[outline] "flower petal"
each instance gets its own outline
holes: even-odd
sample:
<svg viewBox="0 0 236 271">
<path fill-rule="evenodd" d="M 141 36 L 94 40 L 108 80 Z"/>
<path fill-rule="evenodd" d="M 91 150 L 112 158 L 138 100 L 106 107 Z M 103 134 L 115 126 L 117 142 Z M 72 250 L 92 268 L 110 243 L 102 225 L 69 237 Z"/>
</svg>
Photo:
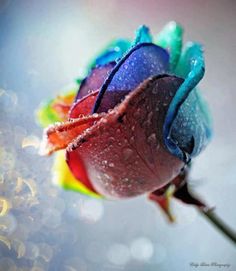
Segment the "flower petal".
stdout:
<svg viewBox="0 0 236 271">
<path fill-rule="evenodd" d="M 41 147 L 41 153 L 44 154 L 50 154 L 55 151 L 66 148 L 69 143 L 80 134 L 85 130 L 94 124 L 94 122 L 100 119 L 103 115 L 104 114 L 95 114 L 93 115 L 85 116 L 74 120 L 60 123 L 57 123 L 51 126 L 44 131 L 44 138 L 43 143 Z"/>
<path fill-rule="evenodd" d="M 169 107 L 164 126 L 164 133 L 165 143 L 170 152 L 187 162 L 192 156 L 196 156 L 205 146 L 207 144 L 211 134 L 211 127 L 209 115 L 205 104 L 201 97 L 199 92 L 194 88 L 202 78 L 204 74 L 204 61 L 202 49 L 200 45 L 195 43 L 189 43 L 186 47 L 180 60 L 177 68 L 178 74 L 185 77 L 185 81 L 178 90 Z"/>
<path fill-rule="evenodd" d="M 116 61 L 122 57 L 130 47 L 130 41 L 126 39 L 117 39 L 112 42 L 104 49 L 102 51 L 99 55 L 89 66 L 89 68 L 92 68 L 98 65 L 104 65 L 110 62 L 115 61 Z"/>
<path fill-rule="evenodd" d="M 57 96 L 54 100 L 51 105 L 52 108 L 56 113 L 61 121 L 63 121 L 67 120 L 68 114 L 72 104 L 75 98 L 75 91 L 70 91 L 72 92 L 69 92 L 65 95 L 61 95 Z"/>
<path fill-rule="evenodd" d="M 100 66 L 98 66 L 92 69 L 89 74 L 81 83 L 80 87 L 76 96 L 75 102 L 87 95 L 91 92 L 96 90 L 100 88 L 108 76 L 110 72 L 114 67 L 116 63 L 115 62 L 111 62 Z"/>
<path fill-rule="evenodd" d="M 115 67 L 112 71 L 107 79 L 101 88 L 93 112 L 105 112 L 112 108 L 122 100 L 128 92 L 136 88 L 143 81 L 151 76 L 162 74 L 168 72 L 169 66 L 169 58 L 168 54 L 165 49 L 153 44 L 149 43 L 141 43 L 136 46 L 129 51 L 126 55 Z"/>
<path fill-rule="evenodd" d="M 71 152 L 69 159 L 68 156 L 66 158 L 66 162 L 70 170 L 70 171 L 76 179 L 80 182 L 88 189 L 96 193 L 97 194 L 99 194 L 94 187 L 94 186 L 90 180 L 88 173 L 89 173 L 86 168 L 84 162 L 81 158 L 78 152 Z M 65 154 L 67 155 L 67 153 Z"/>
<path fill-rule="evenodd" d="M 140 43 L 151 43 L 152 41 L 152 37 L 150 33 L 150 29 L 147 26 L 143 25 L 141 26 L 136 30 L 136 34 L 134 42 L 134 45 L 136 45 Z"/>
<path fill-rule="evenodd" d="M 74 88 L 75 89 L 71 89 L 64 94 L 58 96 L 54 99 L 51 100 L 47 102 L 42 103 L 39 107 L 36 112 L 37 119 L 39 123 L 42 127 L 45 127 L 53 123 L 60 121 L 64 121 L 67 119 L 67 115 L 76 94 L 76 89 Z"/>
<path fill-rule="evenodd" d="M 157 38 L 156 44 L 168 50 L 168 51 L 170 55 L 170 70 L 173 72 L 178 62 L 181 53 L 182 45 L 183 28 L 177 23 L 173 21 L 171 21 L 164 27 L 160 33 L 158 33 Z"/>
<path fill-rule="evenodd" d="M 51 101 L 41 103 L 39 107 L 36 112 L 37 122 L 38 120 L 39 125 L 43 127 L 47 127 L 49 125 L 58 121 L 61 121 L 61 119 L 57 113 L 52 107 L 54 100 L 49 100 Z"/>
<path fill-rule="evenodd" d="M 69 114 L 69 118 L 77 118 L 81 116 L 82 115 L 87 115 L 91 114 L 91 112 L 93 108 L 95 102 L 99 92 L 99 90 L 98 90 L 91 93 L 74 103 L 70 110 Z"/>
<path fill-rule="evenodd" d="M 162 129 L 168 106 L 176 91 L 182 83 L 182 79 L 172 76 L 159 76 L 147 80 L 127 96 L 123 102 L 110 111 L 99 121 L 90 128 L 85 131 L 67 147 L 67 162 L 74 175 L 78 176 L 78 167 L 75 160 L 78 159 L 83 162 L 85 168 L 89 179 L 92 183 L 96 191 L 107 197 L 129 197 L 149 192 L 161 187 L 175 177 L 183 166 L 183 162 L 168 152 L 164 146 Z"/>
<path fill-rule="evenodd" d="M 96 198 L 102 198 L 102 196 L 96 193 L 93 188 L 90 182 L 88 181 L 84 183 L 74 177 L 69 168 L 65 160 L 65 153 L 64 151 L 60 151 L 56 153 L 56 155 L 53 167 L 53 182 L 63 188 L 69 190 L 75 191 L 88 196 Z M 92 189 L 88 188 L 92 187 Z"/>
</svg>

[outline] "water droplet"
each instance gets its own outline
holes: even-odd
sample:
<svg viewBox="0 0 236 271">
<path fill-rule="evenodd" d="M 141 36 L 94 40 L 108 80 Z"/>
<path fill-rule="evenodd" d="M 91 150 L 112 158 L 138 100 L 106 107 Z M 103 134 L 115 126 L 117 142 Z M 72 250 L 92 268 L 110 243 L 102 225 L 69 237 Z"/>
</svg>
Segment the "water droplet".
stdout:
<svg viewBox="0 0 236 271">
<path fill-rule="evenodd" d="M 156 143 L 156 135 L 157 134 L 153 133 L 149 136 L 148 135 L 147 142 L 147 143 L 151 145 L 155 145 Z"/>
<path fill-rule="evenodd" d="M 135 116 L 133 117 L 139 119 L 141 115 L 141 109 L 139 108 L 137 108 L 133 115 Z"/>
<path fill-rule="evenodd" d="M 113 137 L 109 137 L 108 139 L 108 143 L 111 144 L 113 144 L 115 142 L 115 138 Z"/>
<path fill-rule="evenodd" d="M 123 158 L 126 162 L 133 154 L 133 150 L 129 148 L 124 148 L 123 151 Z"/>
<path fill-rule="evenodd" d="M 133 135 L 130 139 L 130 143 L 134 143 L 135 141 L 135 137 Z"/>
<path fill-rule="evenodd" d="M 111 180 L 113 178 L 111 176 L 105 173 L 104 172 L 103 176 L 105 179 L 106 180 Z"/>
<path fill-rule="evenodd" d="M 148 113 L 147 120 L 149 122 L 151 122 L 153 116 L 153 112 L 152 111 Z"/>
<path fill-rule="evenodd" d="M 124 177 L 123 182 L 128 183 L 129 183 L 129 178 L 125 178 Z"/>
<path fill-rule="evenodd" d="M 107 160 L 103 160 L 102 163 L 102 165 L 107 165 L 108 164 Z"/>
<path fill-rule="evenodd" d="M 152 95 L 153 93 L 154 95 L 158 93 L 158 84 L 156 83 L 157 84 L 153 87 L 152 91 Z"/>
</svg>

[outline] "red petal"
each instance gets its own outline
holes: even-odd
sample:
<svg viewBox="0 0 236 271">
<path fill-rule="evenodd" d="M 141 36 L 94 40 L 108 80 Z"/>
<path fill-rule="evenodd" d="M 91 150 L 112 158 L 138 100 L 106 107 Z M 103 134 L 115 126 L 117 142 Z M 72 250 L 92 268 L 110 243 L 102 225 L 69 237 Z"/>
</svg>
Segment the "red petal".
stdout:
<svg viewBox="0 0 236 271">
<path fill-rule="evenodd" d="M 80 157 L 77 152 L 72 152 L 70 157 L 71 161 L 72 162 L 68 163 L 69 167 L 75 178 L 85 185 L 86 187 L 96 193 L 97 193 L 90 181 L 87 173 L 85 169 L 83 161 Z"/>
<path fill-rule="evenodd" d="M 183 166 L 183 162 L 169 153 L 164 146 L 163 139 L 163 124 L 167 110 L 173 96 L 184 80 L 171 76 L 154 77 L 146 81 L 128 95 L 123 102 L 107 114 L 99 121 L 89 129 L 79 136 L 73 143 L 68 145 L 67 150 L 67 158 L 68 164 L 75 176 L 80 167 L 73 160 L 76 155 L 83 163 L 87 171 L 90 180 L 95 188 L 99 193 L 108 197 L 129 197 L 153 191 L 161 187 L 170 181 L 179 174 L 180 170 Z"/>
<path fill-rule="evenodd" d="M 73 105 L 69 113 L 69 118 L 78 118 L 81 114 L 86 115 L 87 115 L 91 114 L 92 110 L 98 94 L 99 90 L 98 90 L 91 93 L 79 100 L 75 103 Z"/>
</svg>

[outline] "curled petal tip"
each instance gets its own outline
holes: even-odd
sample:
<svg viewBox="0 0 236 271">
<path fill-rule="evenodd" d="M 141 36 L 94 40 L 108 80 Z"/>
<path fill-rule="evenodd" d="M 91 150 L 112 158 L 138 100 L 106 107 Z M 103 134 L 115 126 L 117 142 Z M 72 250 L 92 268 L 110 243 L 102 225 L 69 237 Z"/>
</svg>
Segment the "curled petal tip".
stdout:
<svg viewBox="0 0 236 271">
<path fill-rule="evenodd" d="M 179 34 L 182 34 L 183 32 L 183 28 L 181 24 L 175 21 L 169 21 L 171 22 L 167 23 L 165 27 L 166 27 L 173 31 L 178 31 Z"/>
<path fill-rule="evenodd" d="M 142 25 L 136 30 L 136 34 L 135 39 L 133 45 L 136 45 L 140 43 L 151 42 L 152 42 L 152 36 L 151 36 L 149 27 L 145 26 L 147 25 Z"/>
</svg>

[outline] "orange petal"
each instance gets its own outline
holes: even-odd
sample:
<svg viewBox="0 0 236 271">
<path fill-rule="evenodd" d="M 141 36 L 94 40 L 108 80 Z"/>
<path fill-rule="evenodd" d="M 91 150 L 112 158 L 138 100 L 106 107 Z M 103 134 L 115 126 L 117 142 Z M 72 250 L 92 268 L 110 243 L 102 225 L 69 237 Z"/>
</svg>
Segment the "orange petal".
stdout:
<svg viewBox="0 0 236 271">
<path fill-rule="evenodd" d="M 53 102 L 51 106 L 52 108 L 62 120 L 66 120 L 68 118 L 68 114 L 72 104 L 75 98 L 75 93 L 69 93 L 69 94 L 62 96 L 57 96 L 55 100 Z"/>
<path fill-rule="evenodd" d="M 51 126 L 44 131 L 44 136 L 43 143 L 40 150 L 41 154 L 50 154 L 55 151 L 58 150 L 66 148 L 68 144 L 85 130 L 92 126 L 95 122 L 99 120 L 105 114 L 92 114 L 94 115 L 85 116 L 65 122 L 61 123 L 55 123 L 57 124 Z"/>
</svg>

